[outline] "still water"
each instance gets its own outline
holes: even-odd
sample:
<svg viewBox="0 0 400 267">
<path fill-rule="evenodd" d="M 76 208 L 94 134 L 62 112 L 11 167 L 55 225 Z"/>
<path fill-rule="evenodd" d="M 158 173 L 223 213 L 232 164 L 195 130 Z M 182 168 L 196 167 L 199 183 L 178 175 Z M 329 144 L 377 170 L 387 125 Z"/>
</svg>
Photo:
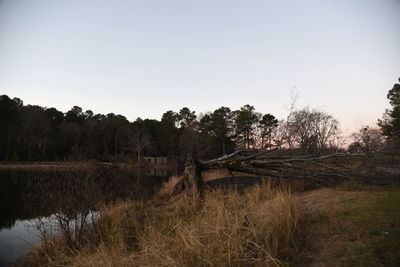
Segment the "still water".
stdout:
<svg viewBox="0 0 400 267">
<path fill-rule="evenodd" d="M 10 228 L 3 228 L 0 232 L 0 266 L 6 266 L 14 262 L 19 259 L 20 255 L 25 251 L 33 246 L 40 241 L 40 235 L 38 231 L 35 231 L 35 220 L 17 220 L 14 225 Z"/>
<path fill-rule="evenodd" d="M 173 173 L 164 170 L 144 169 L 94 168 L 89 170 L 71 171 L 0 171 L 0 266 L 7 266 L 18 260 L 24 252 L 39 242 L 41 238 L 39 224 L 45 220 L 52 220 L 52 215 L 58 212 L 73 213 L 79 213 L 87 211 L 95 211 L 98 204 L 121 199 L 145 200 L 150 198 L 158 187 Z"/>
</svg>

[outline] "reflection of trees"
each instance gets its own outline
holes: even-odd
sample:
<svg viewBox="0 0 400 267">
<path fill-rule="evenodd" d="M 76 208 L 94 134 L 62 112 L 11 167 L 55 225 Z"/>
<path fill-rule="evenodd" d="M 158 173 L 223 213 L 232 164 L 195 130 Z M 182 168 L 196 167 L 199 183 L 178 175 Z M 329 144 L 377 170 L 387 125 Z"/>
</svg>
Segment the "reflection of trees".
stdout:
<svg viewBox="0 0 400 267">
<path fill-rule="evenodd" d="M 162 179 L 155 177 L 148 177 L 147 172 L 143 171 L 138 174 L 137 169 L 122 169 L 111 167 L 95 167 L 80 171 L 64 171 L 60 172 L 48 171 L 33 172 L 23 171 L 0 171 L 0 229 L 12 227 L 16 220 L 21 220 L 30 219 L 38 217 L 46 217 L 58 213 L 73 217 L 86 214 L 90 210 L 94 210 L 99 203 L 107 202 L 118 199 L 147 199 L 153 194 L 155 185 L 159 183 Z"/>
<path fill-rule="evenodd" d="M 43 233 L 49 233 L 48 228 L 50 226 L 58 232 L 62 234 L 66 241 L 69 247 L 73 248 L 83 241 L 83 234 L 89 224 L 93 222 L 90 218 L 93 218 L 92 213 L 98 204 L 104 202 L 106 197 L 101 191 L 103 180 L 98 180 L 90 171 L 85 173 L 66 172 L 59 176 L 52 179 L 50 183 L 40 183 L 40 191 L 47 194 L 44 202 L 40 202 L 44 205 L 41 209 L 49 211 L 50 209 L 56 225 L 42 223 L 42 219 L 38 219 L 38 228 L 41 233 L 44 240 L 46 242 L 48 235 Z M 75 178 L 79 175 L 82 177 Z"/>
</svg>

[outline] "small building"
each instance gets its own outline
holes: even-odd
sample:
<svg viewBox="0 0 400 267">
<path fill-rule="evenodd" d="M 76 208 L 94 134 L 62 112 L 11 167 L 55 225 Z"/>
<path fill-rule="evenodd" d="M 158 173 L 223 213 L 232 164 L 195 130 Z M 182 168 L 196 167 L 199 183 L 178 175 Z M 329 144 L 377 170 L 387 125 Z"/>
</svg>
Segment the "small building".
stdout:
<svg viewBox="0 0 400 267">
<path fill-rule="evenodd" d="M 144 157 L 144 160 L 148 163 L 154 165 L 163 165 L 168 164 L 168 162 L 167 157 Z"/>
</svg>

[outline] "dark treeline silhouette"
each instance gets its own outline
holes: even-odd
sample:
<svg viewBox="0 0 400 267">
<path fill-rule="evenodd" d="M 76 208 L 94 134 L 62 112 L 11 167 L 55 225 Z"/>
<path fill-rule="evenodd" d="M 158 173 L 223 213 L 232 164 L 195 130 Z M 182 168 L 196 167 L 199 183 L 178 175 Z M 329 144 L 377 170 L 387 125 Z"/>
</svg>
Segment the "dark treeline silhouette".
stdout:
<svg viewBox="0 0 400 267">
<path fill-rule="evenodd" d="M 270 114 L 259 114 L 252 105 L 246 105 L 234 111 L 227 107 L 221 107 L 198 118 L 195 112 L 186 107 L 182 108 L 179 112 L 168 111 L 163 114 L 161 120 L 145 119 L 137 119 L 131 123 L 126 117 L 110 113 L 106 115 L 100 114 L 94 114 L 91 110 L 83 111 L 81 107 L 75 106 L 65 114 L 55 108 L 48 108 L 35 105 L 24 105 L 22 100 L 18 98 L 11 98 L 6 95 L 0 95 L 0 161 L 49 161 L 82 160 L 114 161 L 135 160 L 144 156 L 156 156 L 183 157 L 189 153 L 198 158 L 213 158 L 233 151 L 238 148 L 267 148 L 271 146 L 271 137 L 272 131 L 278 124 L 277 118 Z"/>
<path fill-rule="evenodd" d="M 399 83 L 394 84 L 393 88 L 388 92 L 387 97 L 392 108 L 385 111 L 383 118 L 379 120 L 378 124 L 381 128 L 384 136 L 387 138 L 387 142 L 391 151 L 399 153 L 400 147 L 400 78 L 398 78 Z"/>
<path fill-rule="evenodd" d="M 238 149 L 286 149 L 311 154 L 320 154 L 336 151 L 342 148 L 345 140 L 340 134 L 339 123 L 333 116 L 322 111 L 306 107 L 299 110 L 292 109 L 285 120 L 278 121 L 273 115 L 257 113 L 253 105 L 245 105 L 237 110 L 232 110 L 228 107 L 222 107 L 197 117 L 196 112 L 184 107 L 178 111 L 166 111 L 160 120 L 138 118 L 131 123 L 125 116 L 110 113 L 106 115 L 96 114 L 89 110 L 83 111 L 81 107 L 75 106 L 65 113 L 53 108 L 47 108 L 35 105 L 23 105 L 22 99 L 0 95 L 0 161 L 65 161 L 72 160 L 125 161 L 136 160 L 146 156 L 184 157 L 189 154 L 198 159 L 209 159 L 230 153 Z M 355 142 L 350 145 L 350 150 L 362 151 L 369 155 L 372 150 L 384 150 L 396 154 L 400 145 L 400 84 L 395 84 L 387 96 L 392 106 L 378 123 L 381 129 L 364 128 L 353 136 Z"/>
</svg>

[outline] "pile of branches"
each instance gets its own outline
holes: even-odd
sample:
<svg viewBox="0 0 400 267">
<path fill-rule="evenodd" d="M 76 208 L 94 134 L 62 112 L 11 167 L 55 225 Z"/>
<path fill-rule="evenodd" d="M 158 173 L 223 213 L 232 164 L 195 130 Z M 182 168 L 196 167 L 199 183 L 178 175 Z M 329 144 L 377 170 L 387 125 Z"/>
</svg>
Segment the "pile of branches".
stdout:
<svg viewBox="0 0 400 267">
<path fill-rule="evenodd" d="M 201 171 L 220 168 L 226 168 L 232 171 L 238 171 L 265 177 L 273 178 L 296 179 L 306 179 L 313 183 L 332 181 L 340 181 L 358 178 L 359 167 L 364 163 L 365 159 L 364 155 L 358 154 L 338 153 L 320 156 L 305 155 L 291 156 L 285 156 L 279 151 L 247 151 L 240 150 L 228 155 L 215 159 L 207 161 L 196 161 L 195 163 L 198 170 Z"/>
</svg>

